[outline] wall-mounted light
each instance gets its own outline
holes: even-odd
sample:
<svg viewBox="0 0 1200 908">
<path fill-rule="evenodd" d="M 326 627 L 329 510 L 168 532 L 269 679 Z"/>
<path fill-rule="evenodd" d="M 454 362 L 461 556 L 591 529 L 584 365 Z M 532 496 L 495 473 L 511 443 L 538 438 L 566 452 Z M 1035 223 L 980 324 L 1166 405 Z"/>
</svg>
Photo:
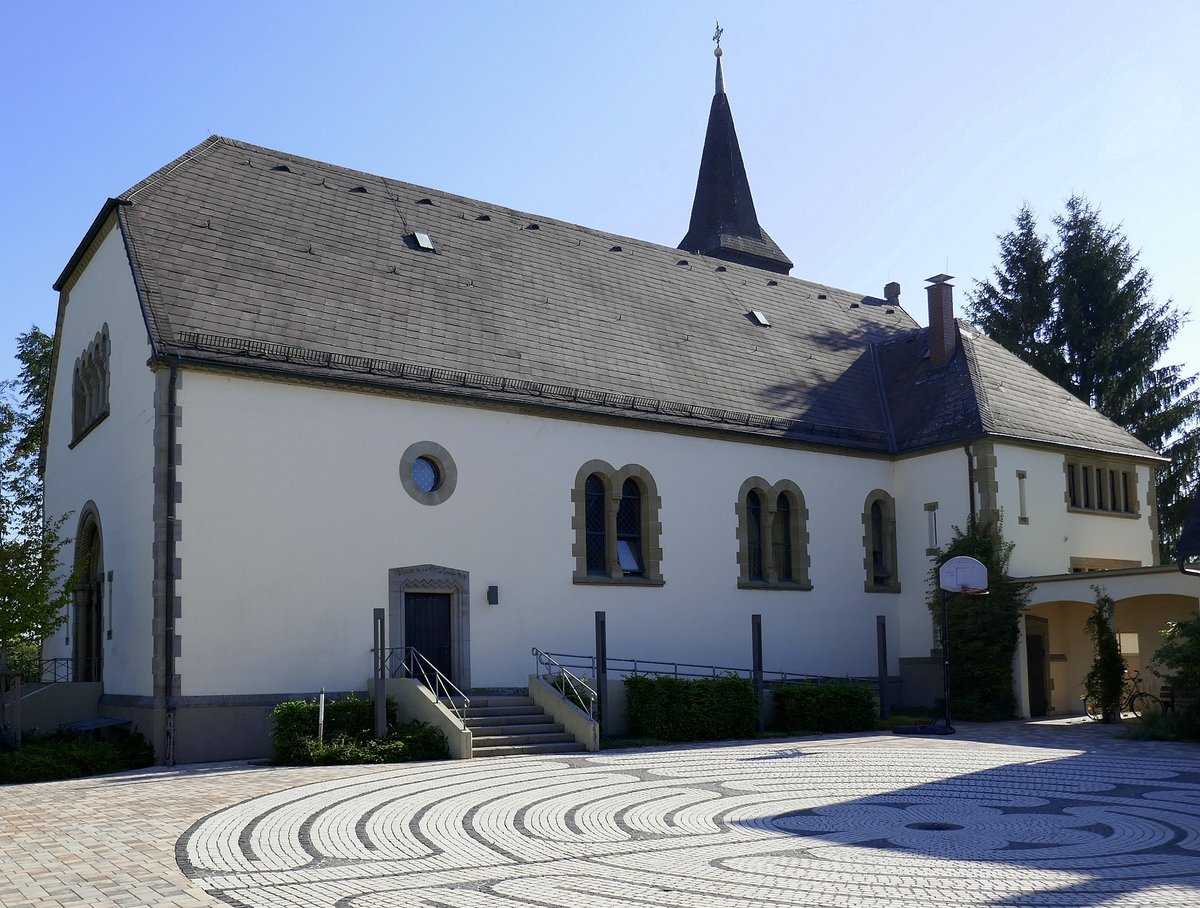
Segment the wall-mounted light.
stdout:
<svg viewBox="0 0 1200 908">
<path fill-rule="evenodd" d="M 498 586 L 492 585 L 487 588 L 487 603 L 490 605 L 498 605 L 499 599 Z"/>
</svg>

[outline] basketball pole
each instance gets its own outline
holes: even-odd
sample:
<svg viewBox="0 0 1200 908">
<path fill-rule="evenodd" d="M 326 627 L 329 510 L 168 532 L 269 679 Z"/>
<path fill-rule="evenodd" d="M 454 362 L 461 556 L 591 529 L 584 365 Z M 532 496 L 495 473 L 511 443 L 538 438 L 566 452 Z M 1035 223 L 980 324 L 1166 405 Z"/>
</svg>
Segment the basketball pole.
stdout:
<svg viewBox="0 0 1200 908">
<path fill-rule="evenodd" d="M 951 717 L 950 682 L 950 656 L 947 593 L 943 587 L 939 589 L 940 596 L 942 635 L 941 645 L 942 653 L 943 683 L 944 715 L 943 724 L 947 733 L 954 733 Z"/>
</svg>

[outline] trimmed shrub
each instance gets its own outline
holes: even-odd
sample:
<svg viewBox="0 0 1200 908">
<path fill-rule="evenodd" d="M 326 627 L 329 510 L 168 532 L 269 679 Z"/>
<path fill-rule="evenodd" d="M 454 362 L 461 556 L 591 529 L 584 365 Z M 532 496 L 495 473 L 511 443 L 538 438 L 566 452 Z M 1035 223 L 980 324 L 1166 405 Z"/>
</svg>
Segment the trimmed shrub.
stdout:
<svg viewBox="0 0 1200 908">
<path fill-rule="evenodd" d="M 374 701 L 351 695 L 348 699 L 326 700 L 324 742 L 317 742 L 319 701 L 285 701 L 272 709 L 274 762 L 283 765 L 340 765 L 370 763 L 389 763 L 444 758 L 448 756 L 448 746 L 442 731 L 424 723 L 396 724 L 395 701 L 387 700 L 388 730 L 382 741 L 374 738 Z"/>
<path fill-rule="evenodd" d="M 749 679 L 732 676 L 697 679 L 683 679 L 667 676 L 629 676 L 625 681 L 627 700 L 628 733 L 630 737 L 650 738 L 667 741 L 696 741 L 755 737 L 758 725 L 758 705 L 753 685 Z"/>
<path fill-rule="evenodd" d="M 846 684 L 808 684 L 802 685 L 787 684 L 774 687 L 774 730 L 788 733 L 809 732 L 851 732 L 875 729 L 877 717 L 873 694 L 869 688 Z"/>
<path fill-rule="evenodd" d="M 86 739 L 59 733 L 48 736 L 26 736 L 24 745 L 18 750 L 0 754 L 0 783 L 7 784 L 48 781 L 83 777 L 151 766 L 154 762 L 153 748 L 140 733 L 118 735 L 110 740 Z"/>
</svg>

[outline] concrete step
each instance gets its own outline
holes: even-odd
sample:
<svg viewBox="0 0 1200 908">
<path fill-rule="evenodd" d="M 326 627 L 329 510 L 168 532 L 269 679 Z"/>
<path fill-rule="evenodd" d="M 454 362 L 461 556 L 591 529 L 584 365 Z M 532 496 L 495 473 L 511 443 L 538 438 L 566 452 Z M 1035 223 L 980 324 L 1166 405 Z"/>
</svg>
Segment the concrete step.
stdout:
<svg viewBox="0 0 1200 908">
<path fill-rule="evenodd" d="M 507 706 L 531 706 L 535 704 L 531 697 L 514 695 L 482 695 L 469 697 L 471 708 Z M 450 698 L 458 706 L 462 705 L 462 698 Z"/>
<path fill-rule="evenodd" d="M 481 748 L 521 745 L 575 743 L 574 735 L 564 732 L 557 733 L 539 733 L 508 735 L 482 735 L 473 737 L 473 747 L 477 751 Z"/>
<path fill-rule="evenodd" d="M 545 715 L 540 707 L 532 705 L 505 705 L 490 707 L 477 707 L 473 705 L 465 710 L 465 717 L 470 719 L 479 718 L 497 717 L 528 716 Z"/>
<path fill-rule="evenodd" d="M 575 742 L 570 742 L 490 746 L 482 748 L 478 746 L 473 748 L 473 757 L 495 757 L 515 755 L 548 755 L 566 753 L 578 753 L 585 752 L 584 746 Z"/>
<path fill-rule="evenodd" d="M 482 720 L 467 720 L 466 724 L 475 736 L 495 736 L 544 733 L 560 733 L 564 731 L 563 725 L 549 721 L 548 717 L 543 721 L 538 722 L 524 721 L 518 721 L 526 717 L 515 717 L 513 722 L 496 723 Z"/>
</svg>

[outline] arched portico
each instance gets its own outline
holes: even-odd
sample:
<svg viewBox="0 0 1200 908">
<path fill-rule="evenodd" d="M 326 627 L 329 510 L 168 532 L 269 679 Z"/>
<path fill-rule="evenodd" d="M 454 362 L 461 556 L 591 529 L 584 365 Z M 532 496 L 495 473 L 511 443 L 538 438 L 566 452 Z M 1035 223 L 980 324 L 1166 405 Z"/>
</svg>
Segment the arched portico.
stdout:
<svg viewBox="0 0 1200 908">
<path fill-rule="evenodd" d="M 1093 647 L 1085 626 L 1095 604 L 1097 587 L 1114 599 L 1114 627 L 1130 670 L 1139 670 L 1146 689 L 1157 694 L 1162 683 L 1153 671 L 1153 657 L 1161 643 L 1161 633 L 1169 623 L 1196 615 L 1200 607 L 1200 580 L 1165 566 L 1032 578 L 1037 584 L 1022 623 L 1022 636 L 1014 665 L 1018 704 L 1024 716 L 1036 715 L 1044 692 L 1046 715 L 1067 715 L 1083 713 L 1084 680 L 1093 661 Z"/>
</svg>

